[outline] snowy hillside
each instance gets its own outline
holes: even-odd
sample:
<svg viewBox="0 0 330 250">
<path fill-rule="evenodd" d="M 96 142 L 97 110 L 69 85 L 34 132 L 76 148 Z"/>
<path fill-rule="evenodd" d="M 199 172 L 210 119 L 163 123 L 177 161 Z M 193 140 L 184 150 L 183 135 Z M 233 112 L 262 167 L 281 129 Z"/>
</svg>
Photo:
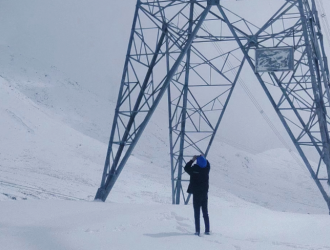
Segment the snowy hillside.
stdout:
<svg viewBox="0 0 330 250">
<path fill-rule="evenodd" d="M 101 122 L 103 114 L 94 111 L 106 102 L 111 108 L 112 102 L 98 98 L 95 95 L 69 80 L 62 79 L 58 71 L 47 68 L 42 69 L 31 59 L 26 59 L 25 64 L 12 56 L 14 63 L 8 66 L 3 63 L 1 75 L 5 75 L 7 79 L 1 78 L 1 93 L 3 102 L 1 109 L 3 114 L 2 127 L 6 128 L 1 131 L 3 159 L 2 178 L 2 192 L 6 197 L 19 199 L 40 198 L 57 195 L 38 191 L 31 188 L 40 188 L 45 191 L 89 200 L 93 199 L 101 177 L 106 146 L 101 137 L 109 133 L 106 123 Z M 210 153 L 210 161 L 212 165 L 211 184 L 214 188 L 214 195 L 218 196 L 218 189 L 223 189 L 245 200 L 280 211 L 319 213 L 327 211 L 324 202 L 304 167 L 298 164 L 285 149 L 276 149 L 259 154 L 248 153 L 216 140 L 213 148 Z M 167 120 L 161 112 L 156 114 L 149 127 L 150 133 L 146 133 L 140 144 L 146 147 L 138 147 L 119 180 L 112 195 L 108 199 L 113 200 L 118 194 L 115 189 L 129 188 L 130 181 L 157 182 L 162 188 L 151 191 L 143 190 L 136 196 L 143 196 L 143 192 L 149 192 L 153 199 L 170 202 L 170 171 L 168 151 L 166 127 L 162 125 Z M 13 188 L 13 184 L 26 186 L 31 189 L 17 188 Z M 152 178 L 146 178 L 153 172 L 157 175 Z M 35 70 L 28 68 L 35 63 Z M 125 196 L 131 196 L 128 191 Z"/>
<path fill-rule="evenodd" d="M 135 2 L 131 0 L 129 8 L 117 1 L 114 6 L 103 0 L 93 2 L 73 0 L 64 4 L 54 1 L 33 0 L 0 3 L 0 29 L 4 34 L 0 39 L 0 149 L 0 221 L 0 249 L 155 249 L 261 249 L 330 249 L 330 227 L 328 209 L 319 191 L 297 154 L 287 150 L 270 130 L 239 87 L 232 97 L 243 102 L 229 107 L 227 116 L 209 154 L 211 165 L 209 202 L 212 235 L 200 238 L 190 235 L 194 232 L 192 205 L 171 206 L 171 194 L 167 107 L 165 98 L 160 105 L 105 203 L 93 202 L 94 196 L 100 183 L 119 84 L 123 61 L 127 44 L 127 38 Z M 114 18 L 121 20 L 122 29 L 111 23 Z M 109 33 L 126 31 L 115 37 L 105 34 L 109 25 Z M 251 119 L 245 120 L 240 114 L 248 112 Z M 279 124 L 277 118 L 272 117 L 274 123 Z M 288 142 L 288 136 L 279 129 Z M 264 109 L 272 114 L 268 105 Z M 57 13 L 63 16 L 59 22 Z M 261 91 L 255 89 L 254 95 Z M 104 57 L 111 57 L 110 62 Z"/>
<path fill-rule="evenodd" d="M 85 135 L 56 119 L 56 114 L 32 101 L 20 92 L 10 83 L 0 77 L 1 99 L 2 99 L 1 114 L 6 119 L 1 120 L 2 133 L 1 156 L 1 190 L 2 198 L 7 197 L 13 199 L 23 199 L 57 197 L 73 196 L 77 198 L 92 200 L 100 180 L 106 144 Z M 143 164 L 132 157 L 136 167 Z M 131 176 L 132 182 L 139 181 L 139 178 Z M 145 168 L 142 172 L 153 173 Z M 121 187 L 128 187 L 123 181 Z"/>
</svg>

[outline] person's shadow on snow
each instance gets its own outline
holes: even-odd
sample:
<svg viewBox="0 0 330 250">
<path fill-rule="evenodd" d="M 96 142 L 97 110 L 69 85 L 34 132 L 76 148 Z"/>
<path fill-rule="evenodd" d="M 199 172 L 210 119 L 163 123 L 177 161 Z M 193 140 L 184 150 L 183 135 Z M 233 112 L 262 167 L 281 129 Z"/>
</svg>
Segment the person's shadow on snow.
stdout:
<svg viewBox="0 0 330 250">
<path fill-rule="evenodd" d="M 165 233 L 149 234 L 144 234 L 145 236 L 154 237 L 152 238 L 157 238 L 170 237 L 177 236 L 192 235 L 192 233 L 185 233 L 171 232 L 167 232 L 169 233 Z"/>
</svg>

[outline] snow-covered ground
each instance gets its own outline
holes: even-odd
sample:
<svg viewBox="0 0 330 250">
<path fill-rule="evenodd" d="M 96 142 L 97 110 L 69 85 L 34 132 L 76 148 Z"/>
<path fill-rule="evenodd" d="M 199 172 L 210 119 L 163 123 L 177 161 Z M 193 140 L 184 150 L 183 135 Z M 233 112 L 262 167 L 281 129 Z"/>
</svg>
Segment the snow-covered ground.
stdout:
<svg viewBox="0 0 330 250">
<path fill-rule="evenodd" d="M 57 71 L 38 68 L 38 77 L 34 79 L 29 72 L 21 77 L 13 65 L 6 66 L 3 62 L 0 80 L 1 118 L 0 188 L 1 210 L 0 227 L 0 244 L 3 249 L 117 249 L 181 249 L 185 248 L 230 249 L 330 249 L 329 231 L 329 217 L 325 203 L 304 167 L 298 164 L 285 149 L 275 149 L 257 154 L 250 153 L 216 140 L 209 159 L 212 165 L 209 201 L 212 236 L 194 237 L 193 211 L 191 205 L 174 206 L 170 204 L 170 172 L 168 155 L 157 151 L 167 152 L 166 133 L 157 138 L 153 134 L 159 134 L 161 115 L 148 126 L 152 133 L 146 133 L 145 141 L 151 140 L 155 147 L 138 147 L 122 173 L 106 203 L 92 202 L 99 184 L 107 144 L 103 142 L 99 135 L 106 132 L 99 127 L 93 129 L 92 117 L 82 111 L 94 108 L 80 105 L 79 98 L 90 100 L 89 104 L 97 106 L 94 95 L 81 87 L 72 85 L 70 80 L 63 79 Z M 156 154 L 160 159 L 149 158 L 148 154 Z M 30 70 L 22 65 L 22 72 Z M 110 106 L 112 101 L 102 100 Z M 79 121 L 86 121 L 79 128 Z M 47 74 L 47 82 L 41 78 Z"/>
<path fill-rule="evenodd" d="M 113 92 L 106 96 L 69 77 L 55 66 L 25 54 L 0 40 L 0 149 L 0 249 L 32 249 L 212 249 L 271 249 L 330 249 L 330 224 L 327 206 L 305 167 L 285 148 L 272 148 L 262 152 L 248 148 L 237 141 L 229 141 L 218 135 L 209 154 L 211 166 L 209 205 L 212 235 L 198 238 L 192 235 L 194 231 L 193 210 L 191 205 L 171 206 L 170 166 L 169 161 L 166 103 L 161 103 L 134 152 L 105 203 L 94 202 L 93 198 L 100 183 L 113 113 L 118 84 L 112 83 Z M 10 4 L 6 3 L 6 9 L 10 9 Z"/>
<path fill-rule="evenodd" d="M 74 249 L 84 250 L 97 249 L 142 249 L 217 249 L 236 250 L 241 249 L 248 250 L 311 249 L 326 250 L 330 249 L 329 229 L 330 223 L 327 215 L 313 215 L 276 212 L 239 201 L 228 201 L 222 198 L 211 198 L 210 203 L 210 216 L 213 235 L 198 237 L 194 236 L 192 209 L 190 206 L 175 206 L 167 204 L 136 204 L 106 203 L 79 201 L 40 200 L 36 201 L 6 201 L 1 204 L 1 211 L 3 215 L 0 219 L 0 244 L 3 249 L 47 249 L 51 250 Z"/>
</svg>

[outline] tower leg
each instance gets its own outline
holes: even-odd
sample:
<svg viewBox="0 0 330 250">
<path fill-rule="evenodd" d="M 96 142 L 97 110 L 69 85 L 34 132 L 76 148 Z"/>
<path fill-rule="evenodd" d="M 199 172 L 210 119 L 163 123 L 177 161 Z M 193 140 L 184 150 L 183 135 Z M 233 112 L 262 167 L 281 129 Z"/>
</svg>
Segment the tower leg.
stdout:
<svg viewBox="0 0 330 250">
<path fill-rule="evenodd" d="M 127 111 L 119 111 L 126 99 L 131 104 L 130 96 L 119 96 L 116 112 L 118 112 L 117 118 L 114 122 L 112 134 L 117 132 L 119 123 L 123 124 L 124 130 L 123 134 L 118 133 L 118 141 L 110 140 L 109 146 L 112 150 L 108 150 L 107 160 L 109 158 L 113 150 L 113 145 L 118 145 L 117 151 L 113 159 L 112 167 L 109 169 L 110 165 L 105 167 L 103 175 L 105 177 L 105 181 L 102 180 L 101 186 L 98 191 L 95 198 L 105 201 L 127 161 L 138 141 L 151 117 L 162 97 L 188 50 L 195 36 L 203 22 L 211 6 L 207 6 L 196 21 L 196 24 L 190 36 L 183 43 L 183 47 L 173 66 L 166 76 L 165 81 L 160 83 L 157 91 L 153 91 L 153 98 L 146 92 L 149 81 L 155 66 L 159 61 L 157 59 L 162 47 L 167 30 L 167 26 L 165 23 L 162 27 L 162 32 L 151 61 L 147 68 L 147 72 L 137 98 L 134 104 L 134 108 Z M 123 82 L 121 88 L 127 87 L 125 94 L 130 93 L 131 90 L 128 87 L 130 83 L 127 77 L 128 72 L 126 68 L 124 68 L 125 81 Z M 127 123 L 124 123 L 122 119 L 119 119 L 119 114 L 126 116 L 129 112 L 129 117 Z M 143 119 L 137 124 L 136 118 L 139 113 L 144 113 L 145 115 Z M 152 103 L 149 107 L 148 103 L 143 103 L 144 100 L 148 101 L 148 100 L 152 99 Z M 147 108 L 146 112 L 141 108 Z M 142 7 L 137 4 L 137 8 Z M 131 60 L 132 55 L 128 56 Z M 136 16 L 133 20 L 137 20 Z M 133 43 L 130 40 L 130 45 Z M 135 33 L 137 32 L 135 28 Z"/>
<path fill-rule="evenodd" d="M 308 128 L 312 122 L 305 123 L 299 113 L 298 108 L 294 105 L 290 96 L 294 92 L 283 87 L 280 79 L 276 76 L 274 72 L 270 72 L 269 75 L 281 89 L 283 95 L 279 103 L 276 103 L 273 98 L 271 93 L 266 86 L 262 76 L 257 72 L 254 64 L 250 56 L 246 50 L 237 34 L 221 6 L 219 4 L 218 9 L 225 20 L 230 30 L 240 47 L 245 57 L 255 74 L 276 112 L 306 165 L 328 206 L 329 210 L 330 208 L 329 196 L 320 182 L 320 180 L 307 158 L 301 146 L 306 143 L 299 142 L 302 136 L 295 136 L 287 121 L 288 118 L 284 116 L 280 108 L 285 99 L 290 106 L 291 107 L 286 109 L 291 109 L 301 123 L 303 128 L 303 134 L 305 134 L 309 137 L 311 146 L 313 146 L 318 151 L 323 162 L 328 170 L 328 181 L 329 179 L 329 162 L 329 134 L 325 115 L 326 113 L 324 103 L 322 100 L 323 96 L 321 81 L 321 77 L 316 77 L 320 69 L 316 66 L 319 61 L 312 61 L 315 56 L 311 52 L 311 47 L 309 43 L 309 36 L 303 9 L 303 4 L 302 0 L 298 0 L 299 4 L 298 6 L 301 17 L 304 37 L 308 60 L 309 70 L 311 78 L 312 92 L 314 96 L 311 112 L 316 111 L 316 116 L 318 119 L 317 123 L 319 126 L 319 132 L 321 143 L 319 143 L 317 138 L 315 138 L 311 131 Z M 296 94 L 294 98 L 298 98 Z M 298 61 L 298 64 L 302 61 Z M 297 72 L 293 72 L 294 75 Z M 284 79 L 283 74 L 282 77 Z"/>
</svg>

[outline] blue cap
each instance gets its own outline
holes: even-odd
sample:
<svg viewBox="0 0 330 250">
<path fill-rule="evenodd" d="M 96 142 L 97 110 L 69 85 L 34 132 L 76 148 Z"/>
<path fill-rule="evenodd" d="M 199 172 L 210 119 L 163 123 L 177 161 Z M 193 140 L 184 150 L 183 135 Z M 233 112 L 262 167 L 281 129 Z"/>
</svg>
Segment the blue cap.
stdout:
<svg viewBox="0 0 330 250">
<path fill-rule="evenodd" d="M 198 156 L 197 159 L 197 165 L 201 167 L 201 168 L 205 168 L 207 165 L 207 161 L 205 157 L 201 155 L 202 156 Z"/>
</svg>

